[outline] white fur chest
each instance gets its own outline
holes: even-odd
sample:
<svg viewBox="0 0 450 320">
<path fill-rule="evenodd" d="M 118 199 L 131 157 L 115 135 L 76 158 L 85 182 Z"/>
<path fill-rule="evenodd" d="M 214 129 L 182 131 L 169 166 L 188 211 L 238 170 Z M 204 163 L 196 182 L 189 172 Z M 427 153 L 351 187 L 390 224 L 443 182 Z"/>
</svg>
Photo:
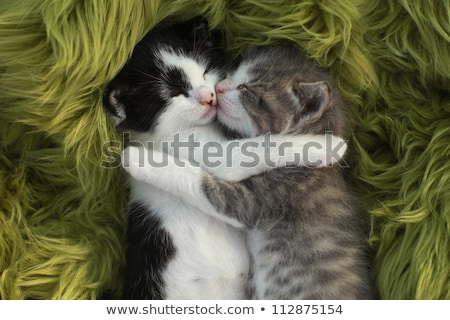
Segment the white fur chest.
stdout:
<svg viewBox="0 0 450 320">
<path fill-rule="evenodd" d="M 133 200 L 146 204 L 151 210 L 155 214 L 160 218 L 162 227 L 169 233 L 175 249 L 175 255 L 169 262 L 162 275 L 164 282 L 164 290 L 167 299 L 246 299 L 247 280 L 249 269 L 249 256 L 245 238 L 244 231 L 236 229 L 208 215 L 201 212 L 177 198 L 146 184 L 133 180 L 131 182 Z"/>
</svg>

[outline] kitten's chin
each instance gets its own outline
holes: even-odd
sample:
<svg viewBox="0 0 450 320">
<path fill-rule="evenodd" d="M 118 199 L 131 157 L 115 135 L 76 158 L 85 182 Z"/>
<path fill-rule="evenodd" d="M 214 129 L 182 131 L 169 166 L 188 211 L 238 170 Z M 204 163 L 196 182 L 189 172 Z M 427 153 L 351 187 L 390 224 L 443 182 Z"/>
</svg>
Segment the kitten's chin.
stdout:
<svg viewBox="0 0 450 320">
<path fill-rule="evenodd" d="M 243 127 L 239 118 L 231 116 L 226 113 L 221 109 L 219 108 L 217 112 L 217 120 L 218 122 L 224 129 L 229 131 L 241 137 L 248 137 L 250 132 L 246 132 Z"/>
<path fill-rule="evenodd" d="M 202 126 L 212 124 L 215 120 L 216 122 L 217 115 L 217 111 L 215 107 L 211 107 L 204 113 L 200 116 L 200 118 L 195 121 L 195 126 Z"/>
<path fill-rule="evenodd" d="M 217 121 L 216 123 L 217 125 L 220 129 L 222 133 L 225 137 L 228 140 L 232 140 L 248 138 L 248 136 L 245 136 L 243 135 L 239 132 L 226 126 L 221 123 Z"/>
<path fill-rule="evenodd" d="M 216 106 L 211 106 L 202 114 L 201 119 L 202 120 L 208 121 L 211 120 L 211 121 L 215 119 L 217 114 L 217 110 Z"/>
<path fill-rule="evenodd" d="M 217 121 L 225 127 L 231 129 L 235 130 L 238 128 L 234 128 L 238 122 L 240 120 L 236 118 L 231 116 L 230 116 L 223 111 L 222 109 L 218 109 L 217 112 Z"/>
</svg>

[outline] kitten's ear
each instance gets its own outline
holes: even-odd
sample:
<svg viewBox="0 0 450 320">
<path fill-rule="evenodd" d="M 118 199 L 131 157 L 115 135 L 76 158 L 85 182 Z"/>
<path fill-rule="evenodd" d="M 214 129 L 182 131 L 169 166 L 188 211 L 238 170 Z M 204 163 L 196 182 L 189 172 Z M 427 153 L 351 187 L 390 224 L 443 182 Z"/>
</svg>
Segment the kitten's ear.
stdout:
<svg viewBox="0 0 450 320">
<path fill-rule="evenodd" d="M 196 39 L 196 41 L 202 41 L 209 38 L 209 27 L 208 22 L 204 17 L 198 16 L 194 18 L 191 21 L 193 27 L 191 29 L 191 35 L 193 39 Z"/>
<path fill-rule="evenodd" d="M 123 92 L 129 90 L 123 86 L 115 86 L 112 84 L 106 88 L 103 98 L 103 104 L 105 108 L 113 117 L 117 125 L 122 122 L 126 118 L 125 107 L 121 100 L 121 96 L 123 95 Z"/>
<path fill-rule="evenodd" d="M 325 112 L 330 108 L 330 89 L 329 84 L 325 81 L 310 83 L 300 82 L 294 83 L 293 93 L 299 102 L 299 107 L 295 116 L 296 123 L 300 122 L 307 123 L 312 123 L 320 119 Z"/>
<path fill-rule="evenodd" d="M 189 21 L 190 26 L 184 29 L 189 33 L 188 37 L 194 41 L 199 47 L 206 48 L 213 48 L 216 44 L 221 42 L 221 33 L 217 30 L 210 30 L 208 20 L 201 16 L 197 16 Z"/>
</svg>

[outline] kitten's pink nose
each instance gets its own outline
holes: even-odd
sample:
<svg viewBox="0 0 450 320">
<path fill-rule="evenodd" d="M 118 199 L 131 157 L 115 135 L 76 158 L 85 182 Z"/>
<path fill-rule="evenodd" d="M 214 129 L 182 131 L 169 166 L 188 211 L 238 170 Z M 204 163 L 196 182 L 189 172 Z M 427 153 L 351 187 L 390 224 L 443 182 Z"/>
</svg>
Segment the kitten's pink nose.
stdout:
<svg viewBox="0 0 450 320">
<path fill-rule="evenodd" d="M 215 89 L 217 94 L 222 94 L 231 89 L 232 84 L 230 80 L 226 79 L 225 79 L 216 84 L 216 85 Z"/>
<path fill-rule="evenodd" d="M 205 86 L 200 86 L 197 93 L 197 98 L 200 104 L 205 105 L 216 105 L 216 98 L 214 92 L 209 88 Z"/>
</svg>

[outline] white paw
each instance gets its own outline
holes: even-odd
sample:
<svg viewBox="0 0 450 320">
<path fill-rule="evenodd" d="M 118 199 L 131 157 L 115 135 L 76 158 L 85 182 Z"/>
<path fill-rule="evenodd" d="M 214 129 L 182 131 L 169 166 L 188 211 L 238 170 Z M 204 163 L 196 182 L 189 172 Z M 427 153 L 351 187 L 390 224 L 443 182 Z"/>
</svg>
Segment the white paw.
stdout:
<svg viewBox="0 0 450 320">
<path fill-rule="evenodd" d="M 347 148 L 346 142 L 341 138 L 328 133 L 324 135 L 316 135 L 312 137 L 309 142 L 304 143 L 303 147 L 303 165 L 307 167 L 323 167 L 330 166 L 342 160 Z"/>
<path fill-rule="evenodd" d="M 332 143 L 333 149 L 332 153 L 328 155 L 330 159 L 330 163 L 329 164 L 331 165 L 338 162 L 344 161 L 343 159 L 348 147 L 347 142 L 341 138 L 339 137 L 333 136 L 333 141 Z"/>
<path fill-rule="evenodd" d="M 325 136 L 325 149 L 320 150 L 319 159 L 322 163 L 321 167 L 326 166 L 331 166 L 339 162 L 342 162 L 347 149 L 347 144 L 345 140 L 340 137 L 332 135 L 327 133 Z"/>
</svg>

